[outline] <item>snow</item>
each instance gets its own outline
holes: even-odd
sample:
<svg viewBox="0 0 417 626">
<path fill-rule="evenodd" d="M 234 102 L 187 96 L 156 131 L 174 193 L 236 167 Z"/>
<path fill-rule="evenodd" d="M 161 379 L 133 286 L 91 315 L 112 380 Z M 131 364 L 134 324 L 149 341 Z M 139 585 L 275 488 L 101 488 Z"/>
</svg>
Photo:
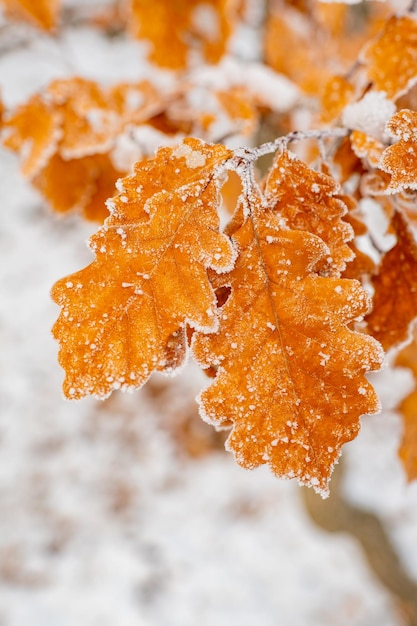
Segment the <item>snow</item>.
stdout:
<svg viewBox="0 0 417 626">
<path fill-rule="evenodd" d="M 364 95 L 362 99 L 357 102 L 348 105 L 343 109 L 342 119 L 343 125 L 347 128 L 361 131 L 377 139 L 382 141 L 385 137 L 384 133 L 386 124 L 396 111 L 396 107 L 394 103 L 387 99 L 385 92 L 371 91 Z"/>
<path fill-rule="evenodd" d="M 193 397 L 209 381 L 191 365 L 173 380 L 156 376 L 140 391 L 130 395 L 117 393 L 104 401 L 65 402 L 60 391 L 63 374 L 57 362 L 57 346 L 49 333 L 59 311 L 48 297 L 52 283 L 92 262 L 85 241 L 97 228 L 77 217 L 51 215 L 39 196 L 20 176 L 16 156 L 0 150 L 0 185 L 3 210 L 0 237 L 0 340 L 0 623 L 9 626 L 192 626 L 275 626 L 279 624 L 294 626 L 402 626 L 393 601 L 368 568 L 358 544 L 347 534 L 329 534 L 313 526 L 302 504 L 299 486 L 291 481 L 277 481 L 265 467 L 248 473 L 237 466 L 231 455 L 218 448 L 206 456 L 191 459 L 172 434 L 185 414 L 199 424 Z M 389 370 L 374 377 L 387 409 L 381 416 L 364 418 L 361 435 L 346 447 L 347 472 L 344 490 L 347 498 L 380 514 L 408 570 L 417 578 L 417 484 L 407 486 L 396 453 L 402 426 L 392 407 L 411 384 L 404 369 L 393 378 Z M 94 79 L 129 78 L 147 73 L 141 66 L 138 43 L 107 40 L 75 27 L 57 44 L 31 33 L 31 45 L 0 57 L 0 81 L 6 104 L 15 105 L 53 78 L 77 72 Z"/>
</svg>

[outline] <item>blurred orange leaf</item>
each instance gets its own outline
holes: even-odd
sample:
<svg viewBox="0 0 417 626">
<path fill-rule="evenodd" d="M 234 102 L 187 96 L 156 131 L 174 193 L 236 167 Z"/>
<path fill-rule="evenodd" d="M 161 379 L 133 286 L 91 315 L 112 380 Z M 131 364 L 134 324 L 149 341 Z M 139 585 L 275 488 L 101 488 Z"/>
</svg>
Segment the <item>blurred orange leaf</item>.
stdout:
<svg viewBox="0 0 417 626">
<path fill-rule="evenodd" d="M 322 109 L 321 116 L 321 120 L 325 123 L 331 122 L 337 119 L 341 114 L 343 109 L 351 100 L 354 94 L 354 87 L 345 77 L 336 75 L 332 77 L 326 82 L 321 99 L 321 105 Z"/>
<path fill-rule="evenodd" d="M 35 95 L 25 104 L 20 106 L 9 119 L 5 121 L 3 131 L 5 135 L 3 141 L 4 145 L 13 151 L 22 151 L 22 173 L 30 179 L 40 172 L 56 150 L 62 135 L 61 126 L 61 113 L 39 95 Z"/>
<path fill-rule="evenodd" d="M 417 21 L 413 13 L 401 17 L 393 16 L 387 21 L 381 34 L 365 47 L 361 55 L 366 67 L 367 75 L 376 90 L 385 92 L 388 98 L 396 99 L 412 87 L 417 80 Z"/>
<path fill-rule="evenodd" d="M 417 479 L 417 337 L 415 331 L 413 341 L 399 352 L 395 361 L 395 365 L 410 368 L 413 374 L 415 382 L 415 387 L 411 393 L 405 397 L 398 408 L 402 415 L 404 428 L 402 439 L 399 450 L 399 456 L 402 462 L 409 481 Z"/>
<path fill-rule="evenodd" d="M 398 211 L 394 211 L 391 223 L 391 227 L 397 238 L 397 242 L 383 257 L 378 272 L 372 279 L 374 288 L 373 309 L 366 318 L 369 332 L 381 342 L 385 351 L 405 341 L 408 337 L 410 325 L 417 316 L 417 243 L 405 217 Z"/>
<path fill-rule="evenodd" d="M 1 0 L 4 6 L 7 15 L 12 18 L 28 20 L 37 26 L 45 30 L 51 30 L 56 26 L 60 4 L 60 0 Z"/>
<path fill-rule="evenodd" d="M 233 8 L 233 0 L 161 0 L 151 3 L 146 0 L 131 0 L 132 32 L 136 37 L 148 40 L 151 45 L 150 59 L 159 66 L 174 69 L 182 69 L 188 65 L 190 50 L 201 47 L 204 58 L 210 63 L 217 63 L 225 52 L 228 39 L 231 33 L 231 15 Z"/>
</svg>

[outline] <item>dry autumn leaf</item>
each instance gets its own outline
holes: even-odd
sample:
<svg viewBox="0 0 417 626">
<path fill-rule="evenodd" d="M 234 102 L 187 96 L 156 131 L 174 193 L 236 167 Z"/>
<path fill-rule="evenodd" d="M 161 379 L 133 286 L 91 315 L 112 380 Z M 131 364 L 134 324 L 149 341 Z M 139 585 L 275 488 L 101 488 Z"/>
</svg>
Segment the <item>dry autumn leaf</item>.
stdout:
<svg viewBox="0 0 417 626">
<path fill-rule="evenodd" d="M 139 38 L 147 40 L 151 43 L 150 60 L 162 67 L 173 69 L 182 69 L 188 65 L 190 50 L 201 47 L 205 59 L 210 63 L 217 63 L 225 52 L 227 43 L 231 32 L 231 12 L 233 8 L 233 0 L 160 0 L 155 3 L 151 3 L 146 0 L 131 0 L 131 27 L 133 34 Z"/>
<path fill-rule="evenodd" d="M 387 125 L 386 131 L 388 135 L 397 140 L 397 143 L 387 148 L 383 153 L 378 167 L 392 176 L 386 190 L 387 193 L 396 193 L 404 189 L 417 189 L 417 112 L 404 109 L 395 114 L 390 120 Z"/>
<path fill-rule="evenodd" d="M 332 77 L 326 82 L 321 99 L 321 121 L 325 123 L 332 122 L 338 118 L 339 118 L 344 108 L 352 99 L 354 95 L 354 87 L 345 77 L 336 75 Z"/>
<path fill-rule="evenodd" d="M 378 272 L 372 279 L 374 288 L 373 307 L 371 312 L 366 318 L 369 332 L 380 341 L 386 351 L 408 339 L 409 328 L 417 315 L 417 243 L 405 217 L 398 211 L 394 211 L 391 223 L 391 227 L 397 238 L 396 244 L 383 256 Z"/>
<path fill-rule="evenodd" d="M 56 151 L 62 135 L 61 126 L 61 113 L 39 95 L 35 95 L 26 103 L 17 108 L 13 115 L 5 121 L 3 131 L 5 136 L 3 142 L 6 147 L 15 151 L 22 151 L 22 173 L 30 179 L 41 171 L 51 156 Z"/>
<path fill-rule="evenodd" d="M 353 130 L 350 135 L 350 138 L 352 149 L 356 156 L 362 159 L 365 159 L 371 168 L 376 168 L 378 165 L 385 146 L 382 142 L 369 135 L 364 132 L 357 130 Z"/>
<path fill-rule="evenodd" d="M 137 164 L 134 173 L 120 182 L 120 193 L 112 202 L 111 215 L 89 244 L 97 257 L 88 267 L 57 282 L 51 295 L 63 309 L 52 331 L 61 344 L 59 360 L 66 372 L 64 391 L 69 398 L 79 398 L 87 394 L 104 397 L 117 388 L 131 388 L 141 386 L 155 369 L 171 371 L 183 361 L 186 341 L 185 324 L 213 333 L 217 325 L 216 297 L 207 277 L 207 267 L 222 273 L 232 267 L 235 253 L 228 238 L 220 233 L 217 209 L 220 201 L 218 183 L 213 174 L 217 166 L 230 158 L 233 153 L 222 146 L 211 146 L 197 139 L 187 139 L 177 147 L 160 149 L 154 158 Z"/>
<path fill-rule="evenodd" d="M 321 262 L 320 270 L 325 274 L 338 276 L 345 268 L 347 262 L 353 259 L 353 254 L 347 242 L 352 241 L 354 234 L 352 228 L 342 218 L 347 212 L 347 207 L 337 195 L 340 191 L 338 184 L 329 176 L 311 169 L 291 152 L 285 151 L 277 156 L 270 170 L 265 183 L 265 194 L 269 207 L 279 216 L 286 227 L 296 230 L 304 230 L 319 236 L 327 245 L 330 253 Z"/>
<path fill-rule="evenodd" d="M 399 450 L 399 456 L 402 462 L 409 481 L 417 479 L 417 335 L 415 330 L 414 332 L 413 341 L 398 353 L 395 363 L 397 366 L 406 367 L 412 370 L 415 382 L 415 387 L 410 394 L 405 397 L 398 408 L 402 415 L 404 428 L 402 439 Z"/>
<path fill-rule="evenodd" d="M 27 103 L 20 106 L 5 122 L 2 134 L 4 145 L 22 155 L 22 172 L 43 195 L 54 210 L 61 213 L 76 209 L 83 212 L 86 218 L 101 222 L 108 214 L 104 204 L 105 200 L 112 195 L 117 179 L 127 172 L 112 162 L 112 152 L 123 129 L 131 124 L 138 123 L 160 111 L 162 102 L 156 91 L 147 80 L 135 84 L 121 83 L 107 90 L 90 80 L 75 78 L 55 80 L 40 94 L 32 96 Z"/>
<path fill-rule="evenodd" d="M 226 444 L 242 467 L 253 468 L 268 462 L 276 476 L 294 478 L 326 495 L 332 469 L 340 455 L 342 445 L 354 438 L 359 429 L 359 415 L 379 410 L 378 398 L 363 374 L 380 367 L 382 359 L 380 347 L 373 339 L 352 331 L 346 326 L 368 310 L 369 299 L 357 281 L 319 276 L 315 269 L 329 254 L 328 248 L 320 238 L 307 232 L 284 228 L 280 218 L 257 193 L 252 192 L 242 212 L 249 215 L 233 236 L 239 255 L 235 268 L 223 277 L 223 284 L 231 288 L 230 296 L 220 310 L 220 325 L 217 333 L 206 335 L 196 332 L 193 339 L 193 353 L 202 367 L 218 369 L 213 385 L 201 393 L 199 400 L 203 417 L 218 427 L 234 426 Z"/>
</svg>

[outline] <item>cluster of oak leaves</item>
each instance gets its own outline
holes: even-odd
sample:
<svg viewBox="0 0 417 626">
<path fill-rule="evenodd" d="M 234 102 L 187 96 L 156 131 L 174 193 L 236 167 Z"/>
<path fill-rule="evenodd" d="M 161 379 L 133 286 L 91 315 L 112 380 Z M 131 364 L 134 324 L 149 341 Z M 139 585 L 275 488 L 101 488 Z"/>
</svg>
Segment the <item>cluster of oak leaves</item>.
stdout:
<svg viewBox="0 0 417 626">
<path fill-rule="evenodd" d="M 371 2 L 365 12 L 348 5 L 283 1 L 271 2 L 265 21 L 265 77 L 286 76 L 297 89 L 297 102 L 285 111 L 241 79 L 213 89 L 198 98 L 188 62 L 198 56 L 207 64 L 221 63 L 231 33 L 245 14 L 244 0 L 210 0 L 189 2 L 134 0 L 116 8 L 133 35 L 150 41 L 151 61 L 174 72 L 169 89 L 146 81 L 105 86 L 78 77 L 55 81 L 15 110 L 2 112 L 3 145 L 21 154 L 22 171 L 57 212 L 78 211 L 102 224 L 90 243 L 96 259 L 84 269 L 57 282 L 51 294 L 62 310 L 52 332 L 60 343 L 59 361 L 65 370 L 64 395 L 76 399 L 88 394 L 104 398 L 114 390 L 141 387 L 154 371 L 172 372 L 181 366 L 189 352 L 214 381 L 198 397 L 202 417 L 219 428 L 231 428 L 227 444 L 241 466 L 251 468 L 267 462 L 278 476 L 293 477 L 324 494 L 342 445 L 357 435 L 360 415 L 379 411 L 378 398 L 364 374 L 380 368 L 386 351 L 394 363 L 411 368 L 417 378 L 417 343 L 412 337 L 412 324 L 417 315 L 417 208 L 417 17 L 411 12 L 392 16 L 387 5 Z M 58 1 L 2 0 L 6 14 L 25 18 L 54 33 L 59 21 Z M 399 453 L 410 481 L 417 477 L 417 394 L 416 390 L 403 401 L 404 436 Z M 381 251 L 361 218 L 364 198 L 384 213 L 395 243 L 388 251 Z M 216 134 L 221 127 L 253 144 L 259 128 L 267 125 L 279 139 L 255 148 L 229 149 Z M 201 5 L 216 16 L 218 38 L 200 28 L 195 16 Z M 313 132 L 296 133 L 299 111 L 308 112 Z M 151 135 L 162 147 L 152 156 L 137 138 Z M 272 165 L 261 175 L 257 159 L 273 152 Z M 135 148 L 136 165 L 126 161 L 125 141 Z M 375 249 L 372 259 L 358 245 L 365 240 Z M 349 128 L 349 119 L 359 120 L 356 128 Z"/>
</svg>

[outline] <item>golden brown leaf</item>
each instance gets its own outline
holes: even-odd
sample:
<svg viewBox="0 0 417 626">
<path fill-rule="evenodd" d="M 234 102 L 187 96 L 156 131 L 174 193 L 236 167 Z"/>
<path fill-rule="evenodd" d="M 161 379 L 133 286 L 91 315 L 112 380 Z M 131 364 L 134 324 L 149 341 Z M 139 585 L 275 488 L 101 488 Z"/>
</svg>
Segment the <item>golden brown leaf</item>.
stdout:
<svg viewBox="0 0 417 626">
<path fill-rule="evenodd" d="M 391 175 L 391 179 L 387 189 L 387 193 L 395 193 L 406 188 L 413 189 L 417 189 L 417 112 L 404 109 L 396 113 L 387 124 L 387 132 L 392 138 L 399 140 L 395 144 L 389 147 L 384 151 L 379 164 L 380 168 Z"/>
<path fill-rule="evenodd" d="M 185 324 L 211 333 L 217 326 L 216 297 L 207 277 L 207 267 L 222 273 L 232 266 L 235 254 L 228 238 L 220 234 L 217 210 L 219 199 L 218 185 L 213 174 L 216 167 L 233 154 L 222 146 L 212 146 L 196 139 L 187 139 L 176 148 L 161 148 L 154 159 L 138 163 L 133 174 L 122 180 L 119 186 L 122 191 L 111 203 L 111 215 L 89 244 L 97 257 L 88 267 L 59 281 L 53 288 L 53 298 L 63 308 L 52 332 L 61 343 L 59 360 L 66 372 L 64 391 L 69 398 L 79 398 L 87 394 L 104 397 L 114 389 L 140 387 L 156 369 L 171 370 L 182 361 L 186 345 Z"/>
<path fill-rule="evenodd" d="M 60 4 L 60 0 L 1 0 L 4 6 L 6 14 L 10 17 L 16 19 L 23 19 L 28 21 L 45 30 L 51 30 L 56 26 Z"/>
<path fill-rule="evenodd" d="M 346 105 L 350 102 L 354 94 L 354 87 L 345 77 L 336 75 L 330 78 L 325 85 L 321 100 L 321 121 L 325 123 L 331 122 L 337 119 Z"/>
<path fill-rule="evenodd" d="M 401 17 L 392 16 L 386 23 L 383 32 L 362 51 L 362 58 L 366 66 L 367 75 L 376 90 L 385 92 L 388 98 L 395 99 L 399 97 L 412 87 L 417 80 L 417 21 L 412 13 Z"/>
<path fill-rule="evenodd" d="M 342 184 L 352 179 L 352 177 L 361 177 L 364 172 L 364 167 L 361 161 L 353 151 L 349 137 L 345 137 L 340 143 L 333 156 L 333 162 L 338 171 L 337 179 Z"/>
<path fill-rule="evenodd" d="M 250 215 L 233 237 L 240 253 L 235 268 L 222 279 L 231 289 L 231 294 L 220 311 L 220 328 L 215 334 L 204 336 L 196 331 L 193 342 L 193 351 L 201 366 L 218 368 L 215 381 L 199 398 L 203 416 L 217 426 L 234 425 L 226 444 L 241 465 L 249 469 L 268 462 L 274 473 L 282 477 L 293 477 L 326 495 L 332 469 L 340 455 L 341 446 L 355 437 L 359 429 L 359 415 L 378 411 L 378 399 L 363 374 L 380 366 L 382 357 L 379 345 L 371 338 L 349 330 L 347 324 L 368 310 L 368 296 L 357 281 L 319 276 L 315 269 L 328 254 L 327 246 L 316 236 L 306 232 L 284 228 L 277 213 L 266 208 L 261 198 L 254 194 L 248 199 Z"/>
<path fill-rule="evenodd" d="M 371 258 L 357 247 L 355 240 L 351 240 L 348 244 L 354 254 L 354 258 L 347 263 L 346 269 L 342 273 L 342 277 L 347 278 L 361 280 L 364 275 L 371 275 L 375 269 L 375 264 Z M 350 224 L 356 237 L 366 234 L 367 229 L 364 223 L 355 215 L 351 213 L 348 213 L 342 218 Z M 350 201 L 344 195 L 343 199 L 346 204 Z"/>
<path fill-rule="evenodd" d="M 413 341 L 399 352 L 395 363 L 397 366 L 406 367 L 412 370 L 415 382 L 415 387 L 408 396 L 405 397 L 398 408 L 402 415 L 403 421 L 403 435 L 399 450 L 399 456 L 403 464 L 408 480 L 409 481 L 417 479 L 417 336 L 414 330 Z"/>
<path fill-rule="evenodd" d="M 353 152 L 361 159 L 365 159 L 371 168 L 376 168 L 378 165 L 385 146 L 378 140 L 362 131 L 355 130 L 351 132 L 350 138 Z"/>
<path fill-rule="evenodd" d="M 96 82 L 76 77 L 69 79 L 54 80 L 47 88 L 47 96 L 53 103 L 61 115 L 62 137 L 59 146 L 59 151 L 64 159 L 78 158 L 92 154 L 105 152 L 111 147 L 114 135 L 120 128 L 120 121 L 112 107 L 113 102 L 108 100 L 107 95 Z"/>
<path fill-rule="evenodd" d="M 54 154 L 40 174 L 33 179 L 33 184 L 42 194 L 53 209 L 59 213 L 65 213 L 69 211 L 81 211 L 86 218 L 94 221 L 103 222 L 108 215 L 105 201 L 114 194 L 116 181 L 122 176 L 122 172 L 116 171 L 108 155 L 99 155 L 66 161 L 58 154 Z"/>
<path fill-rule="evenodd" d="M 368 324 L 369 332 L 381 342 L 385 351 L 405 341 L 408 336 L 410 325 L 417 316 L 417 245 L 413 234 L 404 216 L 399 212 L 395 210 L 391 222 L 391 227 L 397 238 L 397 243 L 384 255 L 379 268 L 378 274 L 373 277 L 374 294 L 373 301 L 373 309 L 366 319 Z"/>
<path fill-rule="evenodd" d="M 22 173 L 31 180 L 45 165 L 51 156 L 57 149 L 58 143 L 62 135 L 60 113 L 49 104 L 39 95 L 35 95 L 25 104 L 18 107 L 14 114 L 4 123 L 5 135 L 3 142 L 6 147 L 17 152 L 21 151 L 23 156 L 22 167 Z"/>
<path fill-rule="evenodd" d="M 258 120 L 258 114 L 252 101 L 253 99 L 247 90 L 242 87 L 235 87 L 226 91 L 218 91 L 216 95 L 222 107 L 228 115 L 234 122 L 237 127 L 237 133 L 245 135 L 251 135 L 256 128 Z"/>
<path fill-rule="evenodd" d="M 150 59 L 159 66 L 174 69 L 184 68 L 188 65 L 190 50 L 201 46 L 204 58 L 211 63 L 217 63 L 225 52 L 228 39 L 231 33 L 231 10 L 233 3 L 229 0 L 160 0 L 155 3 L 151 3 L 146 0 L 131 0 L 132 26 L 132 31 L 135 36 L 148 40 L 151 45 Z"/>
<path fill-rule="evenodd" d="M 370 36 L 379 30 L 381 21 L 389 12 L 389 8 L 383 6 L 383 3 L 370 3 L 366 12 L 360 12 L 351 7 L 342 6 L 336 3 L 327 4 L 313 0 L 308 3 L 308 11 L 306 12 L 277 3 L 275 9 L 273 4 L 267 20 L 265 42 L 265 52 L 266 62 L 279 72 L 282 72 L 309 94 L 322 97 L 325 86 L 337 74 L 341 75 L 350 70 L 352 65 L 357 59 L 358 53 Z"/>
<path fill-rule="evenodd" d="M 292 153 L 285 151 L 276 157 L 265 183 L 265 195 L 269 206 L 282 220 L 288 228 L 307 231 L 319 236 L 327 245 L 330 253 L 322 261 L 321 272 L 338 276 L 346 268 L 346 262 L 353 259 L 353 254 L 347 243 L 353 239 L 353 232 L 350 226 L 341 218 L 347 213 L 347 207 L 337 195 L 340 191 L 339 186 L 331 177 L 313 170 L 300 160 Z"/>
<path fill-rule="evenodd" d="M 82 210 L 88 219 L 102 221 L 108 214 L 103 201 L 113 194 L 116 180 L 125 173 L 117 170 L 111 162 L 109 154 L 125 125 L 136 122 L 144 116 L 153 114 L 160 105 L 154 91 L 146 81 L 137 85 L 120 84 L 107 91 L 92 81 L 75 77 L 70 79 L 54 80 L 41 95 L 35 95 L 25 104 L 21 105 L 5 124 L 4 145 L 22 154 L 22 172 L 46 198 L 50 205 L 60 213 L 75 209 Z"/>
</svg>

